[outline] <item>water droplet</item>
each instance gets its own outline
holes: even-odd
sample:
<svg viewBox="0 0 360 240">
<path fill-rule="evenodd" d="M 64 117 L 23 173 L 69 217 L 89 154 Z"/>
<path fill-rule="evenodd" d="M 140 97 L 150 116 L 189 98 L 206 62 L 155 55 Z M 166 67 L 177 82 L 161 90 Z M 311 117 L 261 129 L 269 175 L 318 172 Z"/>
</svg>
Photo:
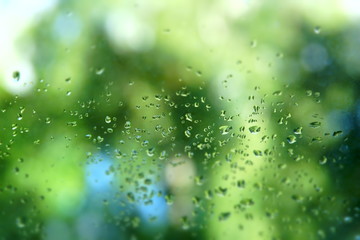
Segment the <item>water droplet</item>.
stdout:
<svg viewBox="0 0 360 240">
<path fill-rule="evenodd" d="M 22 228 L 24 228 L 26 225 L 26 219 L 23 217 L 19 217 L 17 218 L 16 219 L 16 223 L 17 227 Z"/>
<path fill-rule="evenodd" d="M 260 150 L 253 150 L 254 155 L 257 156 L 262 156 L 262 151 Z"/>
<path fill-rule="evenodd" d="M 19 81 L 20 79 L 20 72 L 18 71 L 14 71 L 12 77 L 13 75 L 13 78 L 14 80 Z"/>
<path fill-rule="evenodd" d="M 222 135 L 226 135 L 229 134 L 229 133 L 232 129 L 232 127 L 227 125 L 223 125 L 225 126 L 220 126 L 219 128 L 221 132 Z"/>
<path fill-rule="evenodd" d="M 69 96 L 71 95 L 71 91 L 67 91 L 66 95 Z"/>
<path fill-rule="evenodd" d="M 76 127 L 77 126 L 77 122 L 75 121 L 71 121 L 73 122 L 67 122 L 67 125 L 72 127 Z"/>
<path fill-rule="evenodd" d="M 135 197 L 133 193 L 129 192 L 127 194 L 127 198 L 130 203 L 136 202 L 135 201 Z"/>
<path fill-rule="evenodd" d="M 106 68 L 100 68 L 96 69 L 96 74 L 98 75 L 102 75 L 104 73 L 105 69 Z"/>
<path fill-rule="evenodd" d="M 283 124 L 284 122 L 284 118 L 282 117 L 278 120 L 278 124 Z"/>
<path fill-rule="evenodd" d="M 153 184 L 152 183 L 152 180 L 148 178 L 144 180 L 144 184 L 149 185 Z"/>
<path fill-rule="evenodd" d="M 192 122 L 192 120 L 193 122 L 192 117 L 191 113 L 186 113 L 185 116 L 186 120 Z"/>
<path fill-rule="evenodd" d="M 155 148 L 150 148 L 146 150 L 147 155 L 150 157 L 154 156 Z"/>
<path fill-rule="evenodd" d="M 96 139 L 98 143 L 100 143 L 104 141 L 104 138 L 100 137 L 102 136 L 97 136 L 97 139 Z"/>
<path fill-rule="evenodd" d="M 141 144 L 142 147 L 144 147 L 148 146 L 149 142 L 150 141 L 144 140 Z"/>
<path fill-rule="evenodd" d="M 223 221 L 228 219 L 231 215 L 231 213 L 229 212 L 224 212 L 220 214 L 218 218 L 220 220 L 218 221 Z"/>
<path fill-rule="evenodd" d="M 292 135 L 289 135 L 287 138 L 288 143 L 291 144 L 295 143 L 296 141 L 296 136 Z"/>
<path fill-rule="evenodd" d="M 282 95 L 282 91 L 280 90 L 276 91 L 274 91 L 273 94 L 275 96 L 281 96 Z"/>
<path fill-rule="evenodd" d="M 256 134 L 260 132 L 261 128 L 262 127 L 256 126 L 251 126 L 249 129 L 250 132 L 254 134 Z"/>
<path fill-rule="evenodd" d="M 173 200 L 173 196 L 169 194 L 167 195 L 165 195 L 165 200 L 167 204 L 168 205 L 172 205 L 174 201 Z"/>
<path fill-rule="evenodd" d="M 52 123 L 51 122 L 51 119 L 48 117 L 45 118 L 45 123 L 48 124 Z"/>
<path fill-rule="evenodd" d="M 302 135 L 302 127 L 299 127 L 293 130 L 294 134 L 300 135 L 301 133 Z"/>
<path fill-rule="evenodd" d="M 124 123 L 124 128 L 126 129 L 130 129 L 131 127 L 131 122 L 130 121 L 126 121 L 125 125 Z"/>
<path fill-rule="evenodd" d="M 304 199 L 305 198 L 299 195 L 295 194 L 291 196 L 292 199 L 297 202 L 302 202 Z"/>
<path fill-rule="evenodd" d="M 327 163 L 327 157 L 325 156 L 323 156 L 319 161 L 320 164 L 323 165 Z"/>
<path fill-rule="evenodd" d="M 321 142 L 322 140 L 322 138 L 320 137 L 315 137 L 313 138 L 312 138 L 311 142 Z"/>
<path fill-rule="evenodd" d="M 191 136 L 191 132 L 189 130 L 185 130 L 185 132 L 184 132 L 186 137 L 190 138 Z"/>
<path fill-rule="evenodd" d="M 242 189 L 245 188 L 246 182 L 245 184 L 245 180 L 238 180 L 236 184 L 238 188 Z"/>
<path fill-rule="evenodd" d="M 312 122 L 308 125 L 313 128 L 317 128 L 321 126 L 321 122 L 315 121 L 316 122 Z"/>
<path fill-rule="evenodd" d="M 334 138 L 335 137 L 340 135 L 344 132 L 342 131 L 336 131 L 334 132 L 333 133 Z"/>
<path fill-rule="evenodd" d="M 186 230 L 189 229 L 190 225 L 189 220 L 187 216 L 183 216 L 182 218 L 181 216 L 181 221 L 182 229 Z"/>
<path fill-rule="evenodd" d="M 321 30 L 321 27 L 317 26 L 314 28 L 315 35 L 316 34 L 320 34 Z"/>
<path fill-rule="evenodd" d="M 105 122 L 109 124 L 110 122 L 111 124 L 111 117 L 107 116 L 105 118 Z"/>
</svg>

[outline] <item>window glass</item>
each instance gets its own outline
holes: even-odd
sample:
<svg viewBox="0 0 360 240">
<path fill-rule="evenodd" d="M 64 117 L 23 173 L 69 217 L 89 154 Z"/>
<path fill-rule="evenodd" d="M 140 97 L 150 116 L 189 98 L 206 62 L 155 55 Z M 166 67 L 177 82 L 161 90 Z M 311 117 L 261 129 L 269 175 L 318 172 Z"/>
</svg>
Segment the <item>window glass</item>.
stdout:
<svg viewBox="0 0 360 240">
<path fill-rule="evenodd" d="M 360 6 L 357 0 L 297 1 L 220 0 L 216 1 L 161 1 L 157 0 L 113 1 L 2 0 L 0 7 L 0 239 L 90 240 L 105 239 L 195 239 L 214 240 L 227 239 L 278 240 L 331 239 L 360 240 L 360 190 L 359 179 L 360 103 L 359 99 L 360 55 Z"/>
</svg>

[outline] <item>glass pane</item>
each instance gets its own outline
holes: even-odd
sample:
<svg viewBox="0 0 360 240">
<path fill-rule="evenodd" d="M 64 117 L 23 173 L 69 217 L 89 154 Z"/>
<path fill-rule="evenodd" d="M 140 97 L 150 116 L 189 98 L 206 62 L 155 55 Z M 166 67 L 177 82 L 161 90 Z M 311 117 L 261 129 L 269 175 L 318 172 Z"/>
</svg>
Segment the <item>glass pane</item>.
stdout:
<svg viewBox="0 0 360 240">
<path fill-rule="evenodd" d="M 335 1 L 256 1 L 239 0 L 199 1 L 110 1 L 2 0 L 0 7 L 0 239 L 90 240 L 103 239 L 193 239 L 216 240 L 224 239 L 279 240 L 330 239 L 359 240 L 360 187 L 357 181 L 360 175 L 359 161 L 360 116 L 359 87 L 360 67 L 360 4 L 354 0 Z"/>
</svg>

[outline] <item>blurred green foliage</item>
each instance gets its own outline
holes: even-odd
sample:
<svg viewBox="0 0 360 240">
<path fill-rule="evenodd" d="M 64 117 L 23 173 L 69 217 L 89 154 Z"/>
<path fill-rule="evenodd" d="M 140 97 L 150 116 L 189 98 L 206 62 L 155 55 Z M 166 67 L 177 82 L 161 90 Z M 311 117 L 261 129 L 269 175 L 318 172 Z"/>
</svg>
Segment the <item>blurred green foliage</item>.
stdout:
<svg viewBox="0 0 360 240">
<path fill-rule="evenodd" d="M 35 1 L 31 6 L 23 1 L 0 1 L 0 12 L 10 27 L 3 25 L 0 50 L 4 53 L 0 60 L 0 217 L 0 239 L 281 239 L 360 239 L 359 222 L 358 148 L 360 113 L 358 80 L 359 76 L 359 28 L 355 2 L 351 1 L 196 1 L 103 1 L 99 2 L 77 1 Z"/>
</svg>

